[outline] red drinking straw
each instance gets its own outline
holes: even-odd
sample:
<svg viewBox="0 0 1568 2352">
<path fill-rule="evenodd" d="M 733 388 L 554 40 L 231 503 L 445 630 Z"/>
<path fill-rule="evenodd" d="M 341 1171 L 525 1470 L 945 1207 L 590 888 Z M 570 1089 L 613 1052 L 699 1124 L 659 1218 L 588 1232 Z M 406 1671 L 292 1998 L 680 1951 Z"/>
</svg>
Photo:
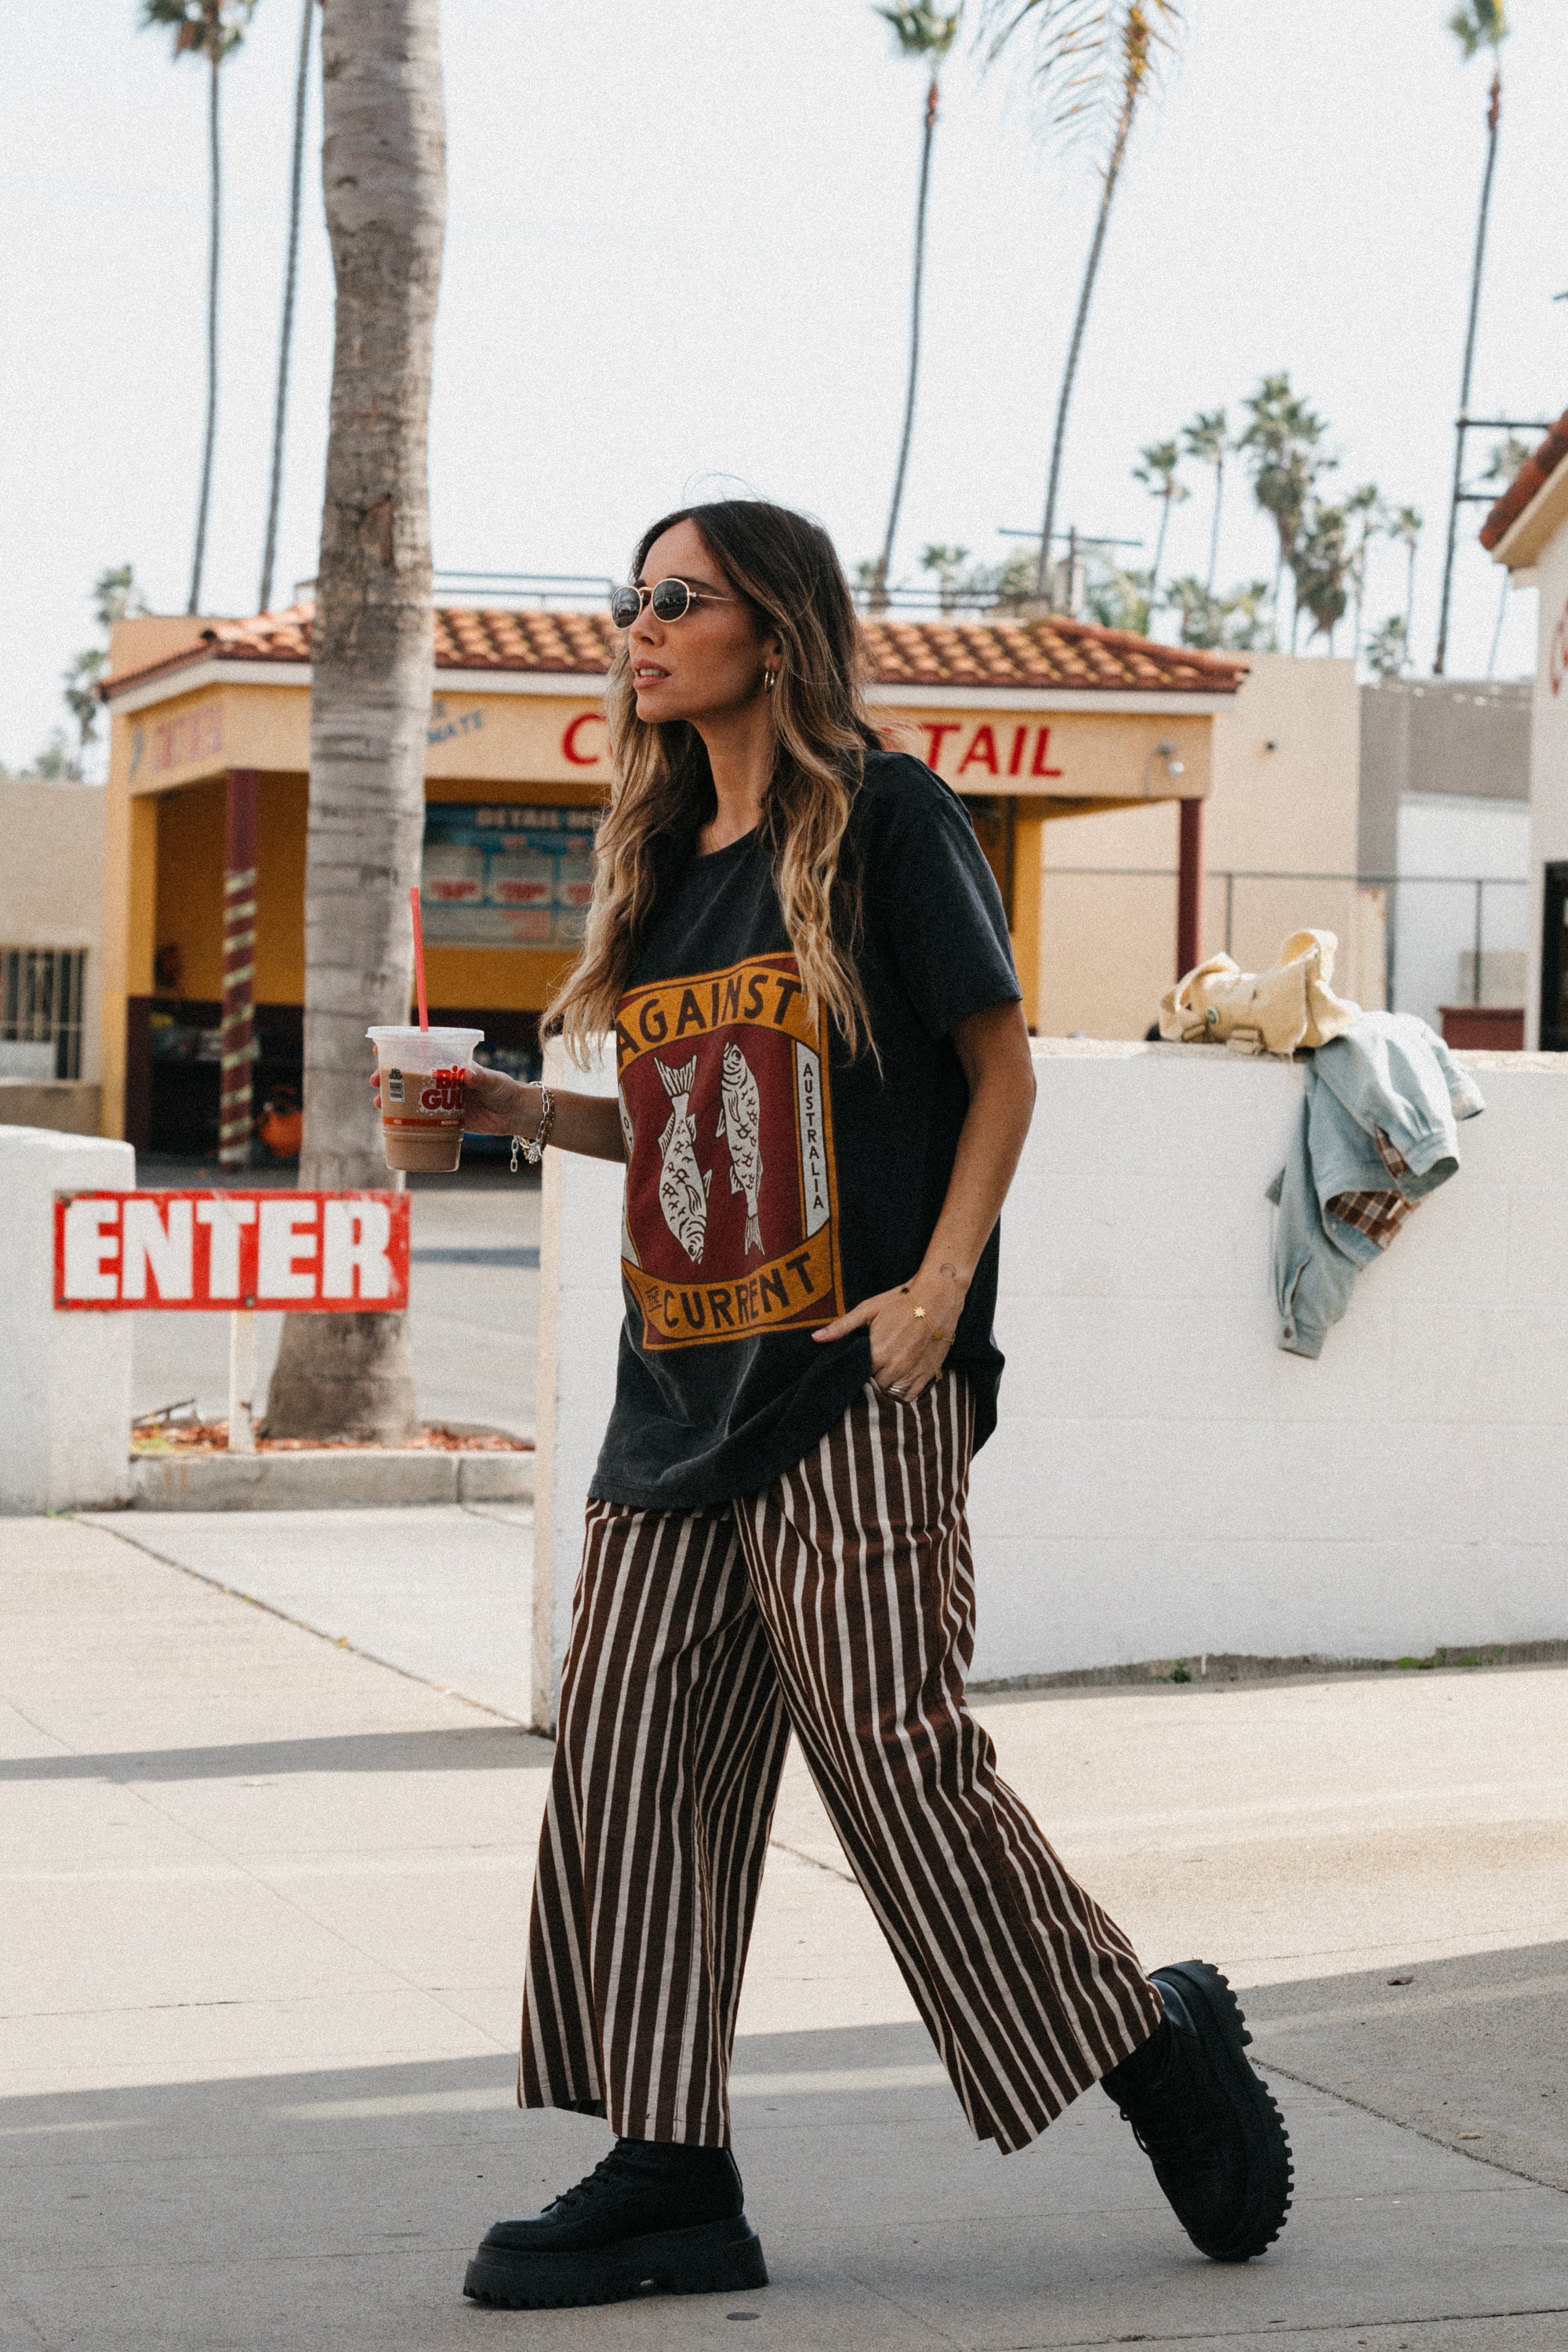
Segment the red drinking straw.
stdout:
<svg viewBox="0 0 1568 2352">
<path fill-rule="evenodd" d="M 420 1029 L 426 1032 L 429 1027 L 423 944 L 419 887 L 416 885 L 411 887 L 409 894 L 412 917 L 416 982 Z"/>
</svg>

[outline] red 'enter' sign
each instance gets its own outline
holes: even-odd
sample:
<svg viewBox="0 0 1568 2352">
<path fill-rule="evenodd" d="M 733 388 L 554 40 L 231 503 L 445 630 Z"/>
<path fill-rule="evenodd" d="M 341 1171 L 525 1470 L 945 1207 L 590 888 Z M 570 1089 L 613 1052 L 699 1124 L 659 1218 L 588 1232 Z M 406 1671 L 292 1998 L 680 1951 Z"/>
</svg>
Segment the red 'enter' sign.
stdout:
<svg viewBox="0 0 1568 2352">
<path fill-rule="evenodd" d="M 55 1306 L 73 1309 L 396 1310 L 408 1305 L 409 1195 L 403 1192 L 312 1192 L 257 1190 L 56 1193 L 55 1200 Z"/>
</svg>

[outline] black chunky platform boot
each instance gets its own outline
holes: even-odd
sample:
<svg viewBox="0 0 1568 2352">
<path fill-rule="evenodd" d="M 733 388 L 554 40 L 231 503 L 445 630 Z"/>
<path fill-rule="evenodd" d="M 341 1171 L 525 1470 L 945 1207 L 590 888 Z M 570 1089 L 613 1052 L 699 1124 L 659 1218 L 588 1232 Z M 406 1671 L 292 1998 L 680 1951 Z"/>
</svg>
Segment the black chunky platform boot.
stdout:
<svg viewBox="0 0 1568 2352">
<path fill-rule="evenodd" d="M 1235 1995 L 1218 1969 L 1204 1961 L 1190 1961 L 1154 1970 L 1150 1979 L 1162 1992 L 1165 2018 L 1150 2041 L 1104 2079 L 1102 2085 L 1131 2126 L 1179 2221 L 1198 2250 L 1217 2262 L 1244 2262 L 1262 2253 L 1284 2227 L 1291 2198 L 1292 2171 L 1289 2141 L 1278 2106 L 1244 2053 L 1251 2039 Z"/>
<path fill-rule="evenodd" d="M 465 2274 L 464 2294 L 478 2302 L 510 2308 L 546 2308 L 614 2302 L 653 2289 L 673 2294 L 734 2292 L 766 2285 L 767 2271 L 759 2240 L 744 2216 L 742 2181 L 729 2149 L 621 2139 L 591 2174 L 531 2218 L 498 2222 L 487 2232 Z"/>
</svg>

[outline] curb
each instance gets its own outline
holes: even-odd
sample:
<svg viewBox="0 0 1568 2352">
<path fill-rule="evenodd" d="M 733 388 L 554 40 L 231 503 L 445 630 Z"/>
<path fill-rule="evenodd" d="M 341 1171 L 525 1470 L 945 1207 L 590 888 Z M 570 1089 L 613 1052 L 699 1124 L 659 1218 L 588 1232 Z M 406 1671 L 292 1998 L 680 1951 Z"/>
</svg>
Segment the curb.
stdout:
<svg viewBox="0 0 1568 2352">
<path fill-rule="evenodd" d="M 133 1456 L 131 1463 L 131 1507 L 149 1511 L 200 1511 L 311 1509 L 531 1501 L 534 1489 L 534 1456 L 531 1451 L 451 1451 L 389 1448 L 238 1454 L 218 1453 Z"/>
</svg>

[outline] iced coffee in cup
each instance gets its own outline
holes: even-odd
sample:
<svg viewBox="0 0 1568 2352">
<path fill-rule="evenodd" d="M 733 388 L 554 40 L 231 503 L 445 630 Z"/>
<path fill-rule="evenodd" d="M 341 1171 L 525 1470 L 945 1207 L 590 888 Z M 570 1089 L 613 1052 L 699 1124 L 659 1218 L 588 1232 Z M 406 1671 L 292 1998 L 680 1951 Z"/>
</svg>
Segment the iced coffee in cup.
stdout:
<svg viewBox="0 0 1568 2352">
<path fill-rule="evenodd" d="M 366 1031 L 377 1055 L 384 1155 L 389 1168 L 419 1172 L 451 1172 L 458 1168 L 467 1096 L 467 1080 L 475 1047 L 483 1041 L 484 1032 L 467 1028 L 374 1026 Z"/>
</svg>

